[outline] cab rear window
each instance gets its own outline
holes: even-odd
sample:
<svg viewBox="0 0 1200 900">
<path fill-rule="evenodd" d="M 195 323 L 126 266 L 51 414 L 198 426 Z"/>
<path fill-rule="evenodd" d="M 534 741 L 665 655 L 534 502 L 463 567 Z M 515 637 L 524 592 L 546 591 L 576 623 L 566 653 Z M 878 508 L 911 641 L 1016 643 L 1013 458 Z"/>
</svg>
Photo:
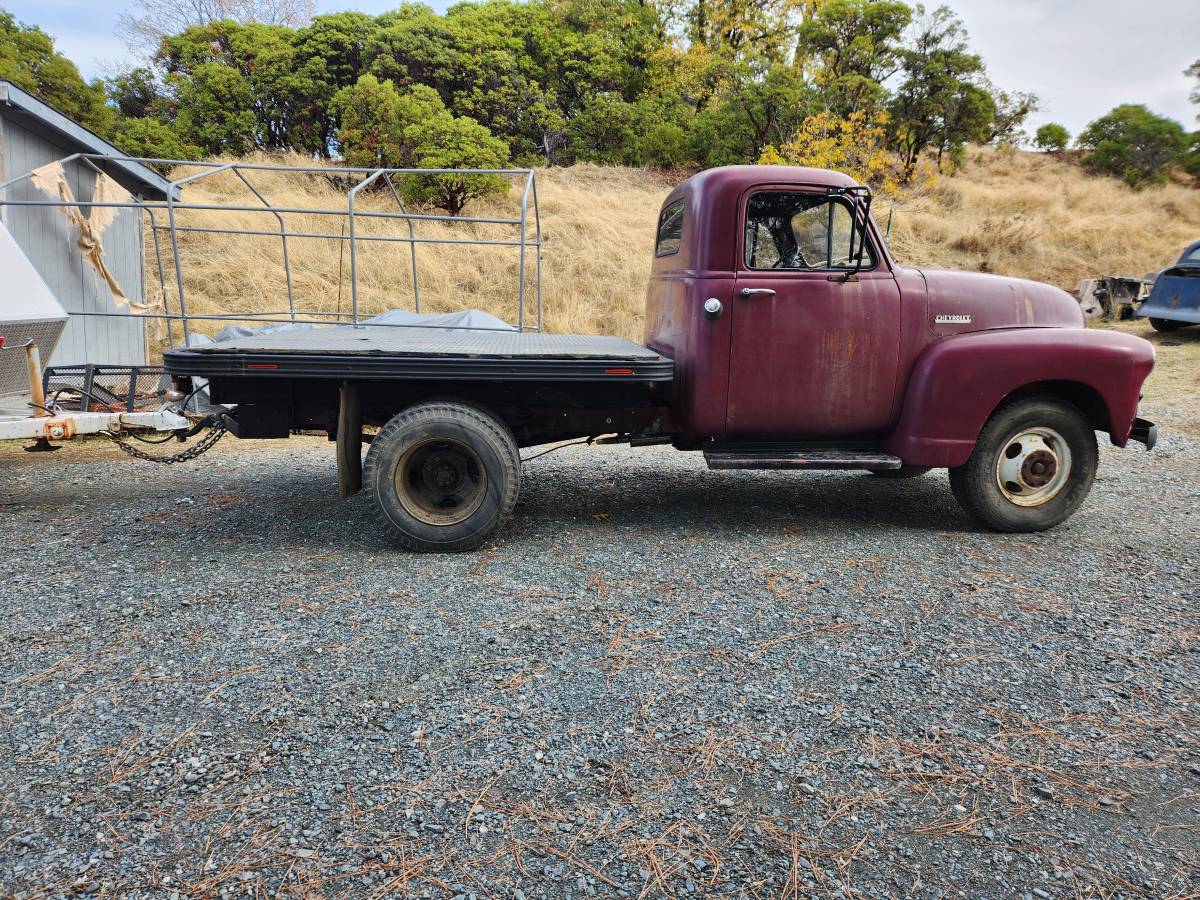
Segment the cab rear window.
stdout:
<svg viewBox="0 0 1200 900">
<path fill-rule="evenodd" d="M 658 224 L 655 251 L 656 258 L 676 254 L 681 247 L 684 206 L 684 201 L 680 200 L 666 206 L 660 215 Z"/>
</svg>

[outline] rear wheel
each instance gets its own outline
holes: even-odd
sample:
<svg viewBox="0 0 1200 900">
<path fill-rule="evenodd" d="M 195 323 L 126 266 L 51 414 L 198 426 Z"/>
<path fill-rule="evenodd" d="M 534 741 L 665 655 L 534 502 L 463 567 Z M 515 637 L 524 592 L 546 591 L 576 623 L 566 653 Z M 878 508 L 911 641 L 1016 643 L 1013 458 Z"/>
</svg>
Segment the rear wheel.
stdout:
<svg viewBox="0 0 1200 900">
<path fill-rule="evenodd" d="M 507 426 L 489 413 L 474 406 L 453 402 L 433 402 L 411 407 L 389 421 L 370 444 L 363 472 L 363 490 L 370 496 L 385 535 L 405 548 L 421 551 L 459 551 L 473 549 L 485 542 L 515 506 L 520 487 L 520 461 L 516 442 Z"/>
<path fill-rule="evenodd" d="M 991 529 L 1004 532 L 1032 532 L 1050 529 L 1072 515 L 1088 495 L 1096 474 L 1098 455 L 1095 432 L 1085 416 L 1075 406 L 1059 400 L 1034 398 L 1012 401 L 1002 406 L 985 425 L 966 464 L 949 470 L 951 487 L 960 505 L 976 520 Z"/>
</svg>

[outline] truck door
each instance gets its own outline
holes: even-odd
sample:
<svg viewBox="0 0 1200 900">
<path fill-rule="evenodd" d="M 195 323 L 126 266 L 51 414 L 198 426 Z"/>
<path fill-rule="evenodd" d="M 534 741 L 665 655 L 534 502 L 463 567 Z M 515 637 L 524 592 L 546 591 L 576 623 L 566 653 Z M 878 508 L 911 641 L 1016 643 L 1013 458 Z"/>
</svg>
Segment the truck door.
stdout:
<svg viewBox="0 0 1200 900">
<path fill-rule="evenodd" d="M 726 420 L 728 436 L 796 437 L 800 438 L 865 437 L 884 430 L 890 425 L 899 359 L 900 294 L 895 279 L 868 236 L 861 270 L 847 279 L 858 257 L 851 200 L 823 190 L 811 191 L 760 186 L 747 192 L 741 200 L 741 244 L 732 302 L 732 329 Z"/>
</svg>

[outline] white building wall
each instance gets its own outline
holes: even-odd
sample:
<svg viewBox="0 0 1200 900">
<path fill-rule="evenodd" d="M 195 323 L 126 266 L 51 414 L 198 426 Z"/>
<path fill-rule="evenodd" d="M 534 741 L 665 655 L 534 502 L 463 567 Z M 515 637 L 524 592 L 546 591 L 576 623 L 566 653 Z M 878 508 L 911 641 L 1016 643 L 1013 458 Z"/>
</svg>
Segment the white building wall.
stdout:
<svg viewBox="0 0 1200 900">
<path fill-rule="evenodd" d="M 4 206 L 3 221 L 67 312 L 120 312 L 103 280 L 85 263 L 75 243 L 76 230 L 68 224 L 60 207 Z M 146 364 L 146 321 L 136 318 L 118 318 L 72 315 L 48 364 L 99 363 L 125 365 Z M 103 235 L 105 259 L 120 286 L 129 297 L 139 301 L 144 297 L 141 212 L 122 209 Z M 4 180 L 22 175 L 40 166 L 66 157 L 74 151 L 24 127 L 0 112 L 0 156 Z M 77 201 L 91 199 L 95 173 L 76 162 L 64 168 Z M 6 200 L 49 200 L 26 179 L 8 187 Z"/>
</svg>

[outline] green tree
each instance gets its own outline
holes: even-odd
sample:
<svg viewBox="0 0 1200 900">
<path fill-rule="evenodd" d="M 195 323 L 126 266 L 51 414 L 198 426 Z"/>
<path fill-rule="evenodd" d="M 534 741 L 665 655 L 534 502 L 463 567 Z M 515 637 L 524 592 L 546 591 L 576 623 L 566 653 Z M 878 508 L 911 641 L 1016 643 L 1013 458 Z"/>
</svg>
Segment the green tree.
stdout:
<svg viewBox="0 0 1200 900">
<path fill-rule="evenodd" d="M 165 40 L 157 61 L 166 72 L 165 81 L 171 91 L 176 124 L 183 128 L 198 119 L 191 107 L 198 107 L 207 114 L 219 109 L 242 127 L 245 123 L 243 113 L 249 110 L 254 123 L 244 135 L 219 128 L 203 140 L 189 134 L 182 135 L 210 152 L 235 152 L 248 147 L 291 150 L 327 155 L 332 132 L 325 119 L 333 91 L 317 72 L 317 77 L 296 50 L 297 32 L 284 26 L 223 21 L 193 28 Z M 212 96 L 211 90 L 222 90 L 222 96 Z"/>
<path fill-rule="evenodd" d="M 1196 104 L 1200 104 L 1200 59 L 1197 59 L 1184 73 L 1184 74 L 1197 80 L 1197 85 L 1190 95 L 1190 101 Z M 1200 120 L 1200 114 L 1196 117 Z"/>
<path fill-rule="evenodd" d="M 364 75 L 351 87 L 344 88 L 334 97 L 333 108 L 341 123 L 338 137 L 344 158 L 352 165 L 368 167 L 497 169 L 509 164 L 508 144 L 492 135 L 486 128 L 468 117 L 451 115 L 434 89 L 420 84 L 401 92 L 390 80 L 381 81 L 373 75 Z M 509 184 L 502 176 L 482 174 L 466 175 L 407 176 L 402 183 L 405 199 L 441 208 L 458 216 L 468 202 L 506 192 Z"/>
<path fill-rule="evenodd" d="M 1182 158 L 1182 164 L 1184 169 L 1191 175 L 1196 178 L 1200 179 L 1200 130 L 1191 134 L 1189 138 L 1190 144 L 1189 148 Z"/>
<path fill-rule="evenodd" d="M 1078 146 L 1089 151 L 1082 161 L 1088 169 L 1122 178 L 1129 186 L 1138 187 L 1165 181 L 1167 168 L 1173 163 L 1181 162 L 1188 146 L 1188 136 L 1179 122 L 1155 114 L 1143 105 L 1126 104 L 1115 108 L 1104 116 L 1090 123 L 1077 139 Z"/>
<path fill-rule="evenodd" d="M 105 88 L 109 101 L 116 109 L 121 118 L 140 118 L 161 115 L 165 110 L 165 88 L 153 70 L 146 67 L 136 67 L 105 79 Z"/>
<path fill-rule="evenodd" d="M 1029 92 L 1007 91 L 997 88 L 989 82 L 984 87 L 992 97 L 995 107 L 995 114 L 988 139 L 988 143 L 1016 146 L 1024 144 L 1029 138 L 1022 128 L 1028 117 L 1039 109 L 1040 102 L 1037 95 Z"/>
<path fill-rule="evenodd" d="M 100 81 L 86 83 L 75 64 L 57 51 L 51 38 L 39 28 L 21 24 L 8 12 L 0 11 L 0 79 L 6 80 L 102 135 L 107 135 L 114 119 L 113 110 L 107 105 L 104 87 Z"/>
<path fill-rule="evenodd" d="M 813 15 L 798 28 L 796 56 L 806 68 L 816 64 L 815 77 L 825 93 L 831 110 L 842 118 L 857 109 L 869 113 L 887 96 L 883 83 L 899 70 L 903 57 L 901 38 L 912 19 L 912 10 L 907 4 L 893 0 L 830 0 L 818 7 Z"/>
<path fill-rule="evenodd" d="M 901 161 L 904 181 L 911 180 L 921 155 L 928 149 L 936 150 L 939 166 L 949 153 L 952 158 L 959 155 L 966 142 L 986 140 L 991 132 L 995 117 L 995 103 L 982 85 L 983 63 L 979 56 L 968 51 L 966 29 L 949 8 L 942 6 L 930 13 L 917 6 L 918 19 L 909 43 L 903 51 L 903 79 L 891 101 L 892 139 Z"/>
<path fill-rule="evenodd" d="M 689 134 L 689 146 L 694 159 L 705 167 L 755 161 L 769 144 L 777 146 L 790 139 L 807 115 L 819 110 L 822 105 L 821 97 L 813 86 L 805 81 L 795 68 L 776 64 L 759 80 L 744 74 L 732 80 L 732 87 L 693 118 Z"/>
<path fill-rule="evenodd" d="M 644 88 L 649 57 L 661 43 L 655 32 L 654 10 L 632 0 L 557 0 L 527 3 L 498 0 L 486 3 L 462 3 L 440 17 L 423 5 L 408 4 L 380 17 L 381 27 L 364 48 L 368 72 L 400 86 L 419 83 L 433 87 L 456 115 L 468 115 L 508 142 L 517 157 L 540 156 L 547 164 L 570 161 L 568 123 L 601 95 L 633 103 Z"/>
<path fill-rule="evenodd" d="M 196 66 L 187 78 L 176 75 L 167 77 L 174 87 L 176 112 L 173 125 L 181 140 L 198 147 L 206 154 L 242 154 L 255 147 L 260 125 L 255 113 L 253 94 L 249 83 L 237 70 L 219 63 L 206 62 Z"/>
<path fill-rule="evenodd" d="M 140 0 L 142 7 L 182 15 L 176 33 L 162 37 L 151 64 L 112 76 L 104 87 L 85 85 L 42 33 L 0 18 L 0 72 L 10 71 L 17 84 L 40 84 L 42 96 L 66 83 L 77 101 L 48 99 L 102 131 L 117 117 L 126 143 L 152 149 L 156 140 L 176 154 L 235 154 L 262 148 L 326 157 L 338 152 L 359 163 L 416 165 L 421 158 L 467 157 L 466 141 L 479 138 L 482 158 L 516 159 L 523 165 L 592 161 L 610 164 L 659 165 L 746 163 L 791 140 L 808 116 L 827 110 L 840 122 L 889 127 L 889 138 L 910 178 L 920 155 L 933 150 L 940 162 L 957 159 L 967 141 L 1021 141 L 1021 124 L 1036 105 L 1033 95 L 1000 91 L 987 82 L 980 58 L 969 50 L 961 23 L 944 7 L 930 13 L 914 8 L 897 0 L 468 0 L 439 14 L 423 3 L 407 2 L 377 17 L 349 11 L 320 16 L 298 27 L 290 23 L 307 0 L 250 0 L 240 5 L 214 0 L 192 10 L 181 0 Z M 449 148 L 440 152 L 428 134 L 445 134 Z M 258 7 L 273 11 L 264 18 L 243 13 Z"/>
<path fill-rule="evenodd" d="M 673 166 L 682 164 L 687 159 L 686 136 L 688 108 L 677 96 L 648 97 L 632 103 L 610 95 L 596 95 L 567 125 L 564 132 L 566 143 L 564 155 L 572 161 L 588 161 L 606 164 L 637 166 Z"/>
<path fill-rule="evenodd" d="M 1039 127 L 1035 134 L 1035 146 L 1040 150 L 1047 152 L 1060 152 L 1066 149 L 1070 140 L 1070 134 L 1064 126 L 1058 123 L 1048 123 Z"/>
<path fill-rule="evenodd" d="M 415 168 L 446 169 L 496 169 L 506 167 L 510 150 L 505 142 L 492 136 L 485 127 L 465 116 L 455 117 L 444 111 L 437 116 L 406 129 L 407 136 L 415 141 Z M 431 205 L 455 216 L 460 215 L 468 203 L 474 200 L 506 195 L 510 183 L 500 175 L 455 173 L 440 175 L 411 175 L 405 179 L 404 196 L 410 200 Z"/>
<path fill-rule="evenodd" d="M 343 158 L 349 165 L 359 167 L 402 166 L 408 162 L 408 154 L 403 142 L 402 127 L 400 117 L 400 95 L 391 81 L 381 81 L 373 75 L 363 75 L 354 85 L 341 89 L 332 100 L 331 110 L 340 123 L 338 138 Z"/>
</svg>

